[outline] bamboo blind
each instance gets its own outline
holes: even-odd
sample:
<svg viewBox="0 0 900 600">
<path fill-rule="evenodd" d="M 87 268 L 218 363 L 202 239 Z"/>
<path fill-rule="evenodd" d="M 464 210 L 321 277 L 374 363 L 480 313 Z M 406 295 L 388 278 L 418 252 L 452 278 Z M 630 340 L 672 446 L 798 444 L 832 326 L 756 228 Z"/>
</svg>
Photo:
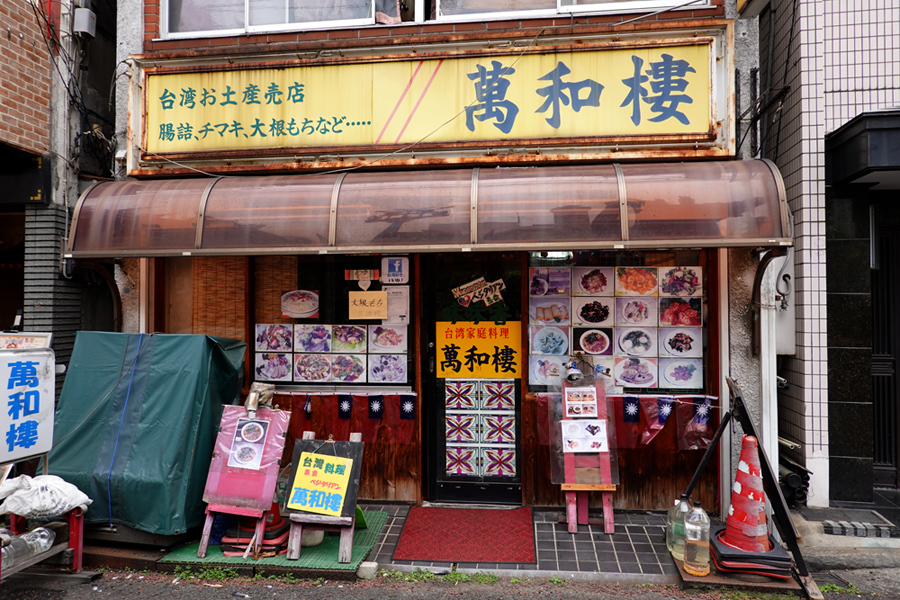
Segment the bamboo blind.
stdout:
<svg viewBox="0 0 900 600">
<path fill-rule="evenodd" d="M 194 257 L 192 261 L 192 333 L 219 336 L 247 342 L 247 296 L 249 260 L 245 257 Z"/>
<path fill-rule="evenodd" d="M 262 256 L 254 258 L 253 281 L 254 323 L 263 324 L 292 323 L 294 319 L 282 317 L 281 308 L 281 297 L 283 293 L 296 289 L 298 278 L 298 258 L 294 256 Z"/>
</svg>

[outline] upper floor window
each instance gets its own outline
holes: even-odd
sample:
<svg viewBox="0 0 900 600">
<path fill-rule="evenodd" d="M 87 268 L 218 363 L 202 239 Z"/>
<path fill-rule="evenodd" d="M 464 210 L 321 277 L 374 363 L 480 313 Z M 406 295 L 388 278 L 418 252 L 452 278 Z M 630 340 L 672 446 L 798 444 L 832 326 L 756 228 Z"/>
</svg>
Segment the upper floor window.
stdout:
<svg viewBox="0 0 900 600">
<path fill-rule="evenodd" d="M 622 13 L 644 11 L 652 11 L 685 5 L 688 0 L 432 0 L 436 6 L 435 15 L 438 20 L 474 20 L 474 18 L 517 18 L 525 16 L 546 16 L 559 13 L 589 12 L 594 13 Z M 692 4 L 692 8 L 711 3 L 707 0 L 697 0 Z"/>
<path fill-rule="evenodd" d="M 168 33 L 172 37 L 284 30 L 313 27 L 318 28 L 357 26 L 379 23 L 400 23 L 399 0 L 166 0 Z"/>
<path fill-rule="evenodd" d="M 614 13 L 644 12 L 684 6 L 687 0 L 404 0 L 405 9 L 401 18 L 401 0 L 162 0 L 165 26 L 164 36 L 178 38 L 306 29 L 319 29 L 400 23 L 402 18 L 422 22 L 429 20 L 446 21 L 472 21 L 484 19 L 512 19 L 582 12 L 599 13 L 609 12 Z M 710 0 L 695 0 L 688 8 L 710 5 Z"/>
</svg>

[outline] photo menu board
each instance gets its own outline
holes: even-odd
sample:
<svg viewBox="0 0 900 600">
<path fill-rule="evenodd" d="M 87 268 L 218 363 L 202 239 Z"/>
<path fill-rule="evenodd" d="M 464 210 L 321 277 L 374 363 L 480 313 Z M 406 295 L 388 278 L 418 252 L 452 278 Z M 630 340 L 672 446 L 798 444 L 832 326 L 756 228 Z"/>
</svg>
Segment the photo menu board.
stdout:
<svg viewBox="0 0 900 600">
<path fill-rule="evenodd" d="M 407 369 L 408 335 L 407 325 L 256 324 L 254 375 L 256 380 L 276 382 L 351 384 L 371 383 L 405 384 L 408 380 Z"/>
<path fill-rule="evenodd" d="M 559 385 L 564 375 L 569 357 L 578 353 L 610 374 L 608 389 L 631 388 L 698 390 L 703 388 L 703 286 L 702 268 L 698 266 L 650 267 L 590 267 L 532 267 L 529 273 L 529 382 L 533 385 Z"/>
</svg>

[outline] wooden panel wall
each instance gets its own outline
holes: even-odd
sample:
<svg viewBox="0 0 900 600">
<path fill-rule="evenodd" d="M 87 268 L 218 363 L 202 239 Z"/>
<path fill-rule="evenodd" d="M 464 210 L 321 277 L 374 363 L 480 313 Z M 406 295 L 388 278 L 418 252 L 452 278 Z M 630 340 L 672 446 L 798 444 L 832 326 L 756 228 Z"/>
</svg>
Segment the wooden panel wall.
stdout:
<svg viewBox="0 0 900 600">
<path fill-rule="evenodd" d="M 363 440 L 365 444 L 359 491 L 359 499 L 372 500 L 415 502 L 421 479 L 418 466 L 421 449 L 418 434 L 418 420 L 401 423 L 385 415 L 373 437 L 364 434 Z M 306 398 L 305 394 L 276 394 L 275 401 L 278 407 L 293 412 L 282 464 L 286 465 L 291 459 L 294 439 L 300 439 L 304 430 L 314 431 L 317 439 L 325 439 L 334 431 L 329 431 L 328 402 L 336 402 L 335 398 L 313 406 L 311 423 L 301 416 Z M 350 427 L 354 431 L 364 431 L 368 417 L 368 407 L 355 401 Z M 410 442 L 398 441 L 398 437 L 403 437 L 399 431 L 407 426 L 411 435 Z"/>
</svg>

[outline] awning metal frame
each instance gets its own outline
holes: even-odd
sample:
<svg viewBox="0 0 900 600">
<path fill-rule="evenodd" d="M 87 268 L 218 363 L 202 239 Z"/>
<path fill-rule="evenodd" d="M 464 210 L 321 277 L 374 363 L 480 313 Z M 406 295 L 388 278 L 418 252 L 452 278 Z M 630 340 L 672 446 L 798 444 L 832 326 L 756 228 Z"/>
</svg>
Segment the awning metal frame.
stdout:
<svg viewBox="0 0 900 600">
<path fill-rule="evenodd" d="M 133 248 L 129 249 L 93 251 L 89 250 L 75 250 L 81 211 L 94 186 L 82 193 L 74 209 L 71 233 L 65 258 L 108 256 L 121 257 L 209 256 L 258 255 L 337 254 L 490 251 L 532 251 L 539 247 L 542 251 L 569 250 L 576 246 L 584 250 L 660 249 L 718 247 L 744 247 L 767 248 L 792 246 L 790 237 L 700 238 L 630 239 L 628 220 L 628 194 L 625 175 L 621 166 L 615 162 L 614 167 L 618 186 L 621 234 L 621 240 L 561 241 L 556 240 L 515 242 L 505 241 L 492 243 L 478 242 L 478 196 L 479 168 L 471 170 L 469 243 L 431 244 L 351 245 L 336 245 L 340 188 L 348 173 L 341 173 L 334 182 L 331 195 L 327 246 L 210 248 L 202 248 L 204 223 L 209 199 L 213 189 L 223 178 L 218 177 L 210 181 L 203 192 L 197 207 L 197 222 L 193 248 L 163 249 Z M 760 160 L 770 169 L 777 186 L 779 214 L 782 232 L 790 231 L 785 187 L 776 166 L 770 160 Z"/>
</svg>

